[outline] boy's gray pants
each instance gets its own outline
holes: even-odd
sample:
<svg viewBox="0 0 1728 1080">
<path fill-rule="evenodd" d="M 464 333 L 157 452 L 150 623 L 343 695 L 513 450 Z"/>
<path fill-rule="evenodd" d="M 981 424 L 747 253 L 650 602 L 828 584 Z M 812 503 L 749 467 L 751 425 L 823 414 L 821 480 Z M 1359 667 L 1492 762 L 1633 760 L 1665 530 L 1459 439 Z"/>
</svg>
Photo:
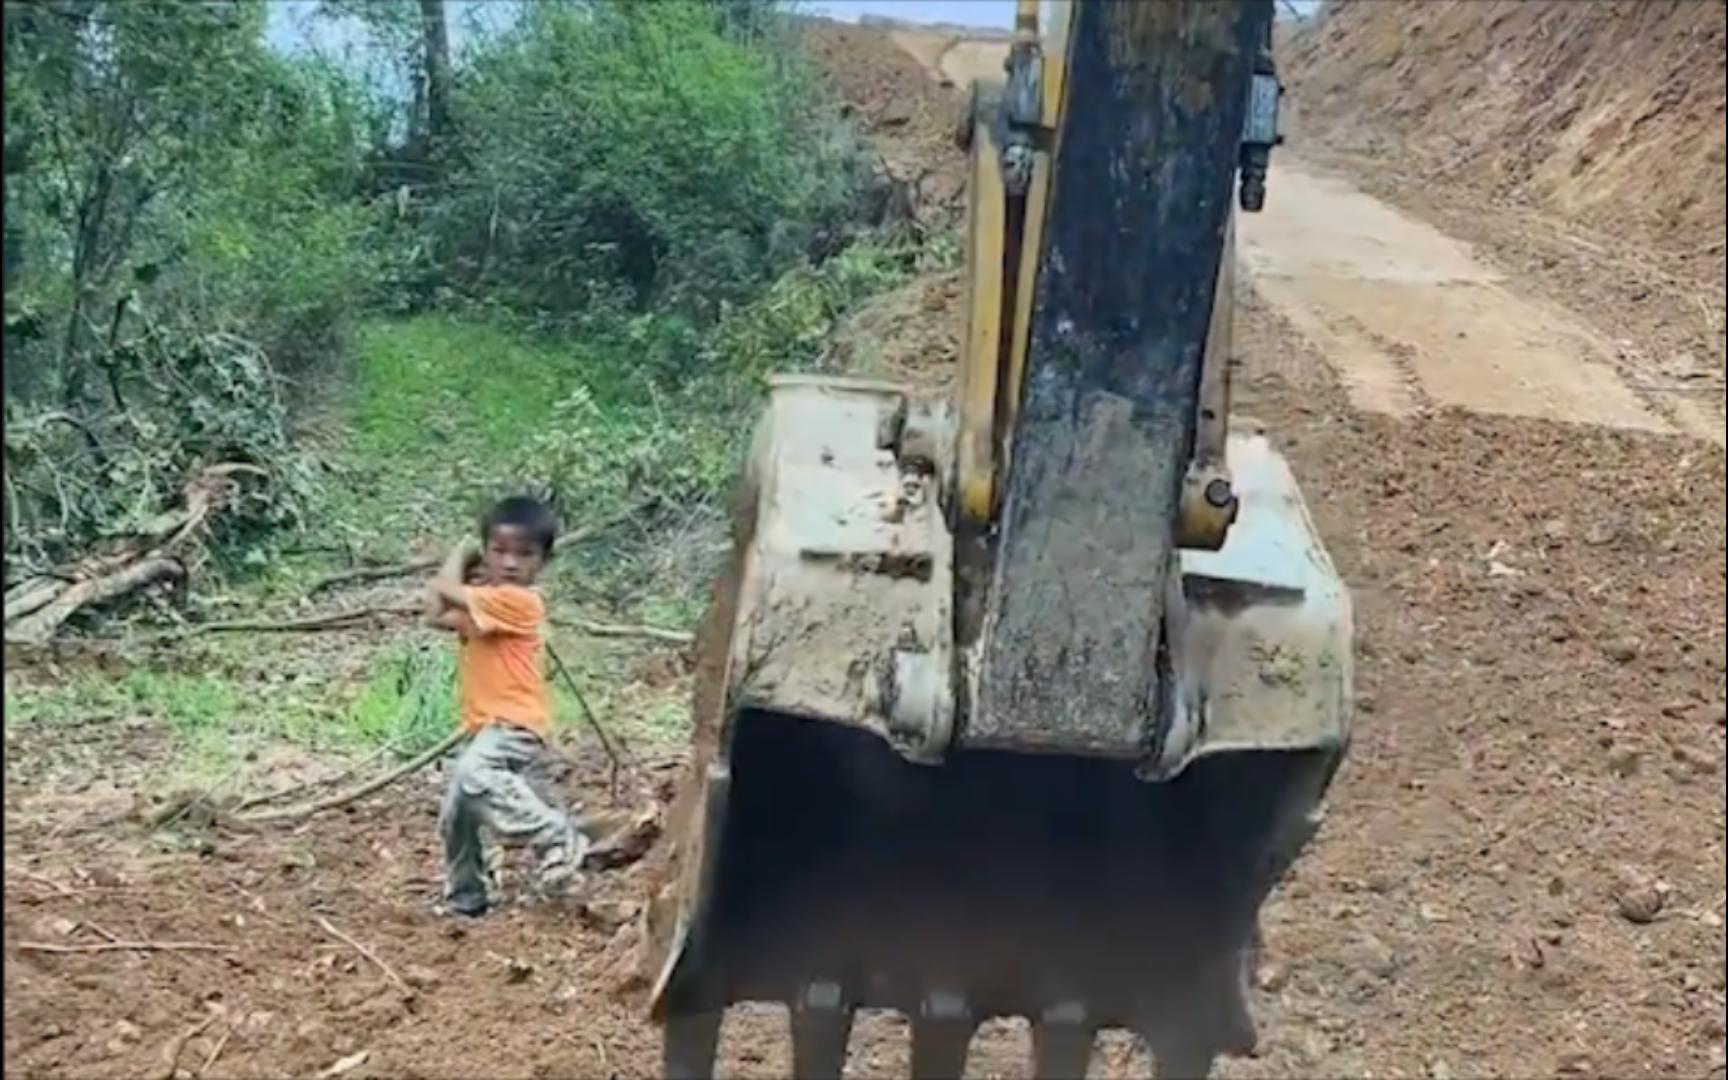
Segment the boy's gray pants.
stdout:
<svg viewBox="0 0 1728 1080">
<path fill-rule="evenodd" d="M 529 845 L 539 857 L 540 877 L 561 882 L 575 874 L 582 852 L 578 834 L 563 810 L 549 804 L 531 781 L 548 752 L 544 742 L 530 730 L 496 722 L 481 729 L 466 744 L 453 765 L 441 809 L 440 824 L 447 869 L 446 898 L 453 908 L 468 911 L 483 909 L 488 902 L 481 828 L 488 828 L 504 843 Z"/>
</svg>

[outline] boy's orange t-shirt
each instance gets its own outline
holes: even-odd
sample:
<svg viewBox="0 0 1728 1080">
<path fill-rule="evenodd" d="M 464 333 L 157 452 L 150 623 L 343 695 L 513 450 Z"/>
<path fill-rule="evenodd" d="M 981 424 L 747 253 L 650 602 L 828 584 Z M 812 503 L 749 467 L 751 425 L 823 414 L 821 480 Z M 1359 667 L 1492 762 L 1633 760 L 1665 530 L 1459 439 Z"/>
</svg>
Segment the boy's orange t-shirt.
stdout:
<svg viewBox="0 0 1728 1080">
<path fill-rule="evenodd" d="M 542 659 L 545 606 L 537 592 L 524 586 L 468 586 L 467 591 L 469 613 L 475 632 L 463 638 L 458 659 L 462 725 L 471 733 L 493 723 L 506 722 L 545 737 L 550 727 L 550 709 Z"/>
</svg>

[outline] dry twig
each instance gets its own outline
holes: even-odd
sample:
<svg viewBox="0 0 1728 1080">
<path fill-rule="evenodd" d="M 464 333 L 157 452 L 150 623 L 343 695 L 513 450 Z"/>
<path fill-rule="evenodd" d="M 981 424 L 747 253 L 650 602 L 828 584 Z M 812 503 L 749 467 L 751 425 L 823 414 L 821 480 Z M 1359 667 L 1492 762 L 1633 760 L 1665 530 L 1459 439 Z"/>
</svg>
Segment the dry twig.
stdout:
<svg viewBox="0 0 1728 1080">
<path fill-rule="evenodd" d="M 234 1024 L 229 1024 L 200 1067 L 198 1076 L 202 1077 L 207 1075 L 234 1034 L 235 1028 Z"/>
<path fill-rule="evenodd" d="M 121 951 L 167 952 L 182 951 L 232 952 L 234 947 L 200 942 L 168 942 L 120 940 L 89 944 L 65 945 L 42 942 L 19 942 L 16 947 L 20 952 L 55 954 L 82 954 Z"/>
<path fill-rule="evenodd" d="M 551 620 L 553 625 L 576 630 L 591 636 L 609 638 L 646 638 L 681 645 L 688 645 L 694 642 L 694 634 L 687 632 L 644 625 L 608 624 L 577 618 L 558 618 Z"/>
<path fill-rule="evenodd" d="M 414 992 L 400 976 L 371 949 L 333 925 L 327 918 L 319 917 L 316 922 L 327 933 L 347 944 L 380 969 L 404 994 L 412 996 Z"/>
<path fill-rule="evenodd" d="M 211 1025 L 217 1018 L 217 1013 L 211 1012 L 202 1020 L 166 1044 L 163 1053 L 163 1067 L 159 1074 L 161 1080 L 173 1080 L 178 1070 L 179 1059 L 187 1044 Z"/>
</svg>

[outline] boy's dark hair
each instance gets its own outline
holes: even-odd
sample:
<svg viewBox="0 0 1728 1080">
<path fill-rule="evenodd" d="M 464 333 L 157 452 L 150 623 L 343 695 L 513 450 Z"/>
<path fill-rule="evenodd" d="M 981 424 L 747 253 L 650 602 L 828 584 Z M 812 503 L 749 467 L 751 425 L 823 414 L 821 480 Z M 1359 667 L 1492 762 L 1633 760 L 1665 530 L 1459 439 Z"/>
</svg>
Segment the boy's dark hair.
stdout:
<svg viewBox="0 0 1728 1080">
<path fill-rule="evenodd" d="M 541 501 L 530 496 L 514 496 L 500 500 L 481 518 L 480 535 L 483 544 L 489 542 L 492 531 L 501 526 L 521 529 L 530 536 L 540 548 L 543 555 L 550 556 L 557 536 L 557 522 L 551 510 Z"/>
</svg>

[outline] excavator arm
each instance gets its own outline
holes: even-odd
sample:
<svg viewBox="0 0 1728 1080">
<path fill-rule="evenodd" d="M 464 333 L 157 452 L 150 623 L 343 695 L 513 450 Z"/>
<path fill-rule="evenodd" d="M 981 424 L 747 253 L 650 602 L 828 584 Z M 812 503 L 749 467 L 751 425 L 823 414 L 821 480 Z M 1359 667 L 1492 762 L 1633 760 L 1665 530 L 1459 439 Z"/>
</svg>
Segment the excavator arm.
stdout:
<svg viewBox="0 0 1728 1080">
<path fill-rule="evenodd" d="M 959 393 L 949 402 L 898 385 L 809 376 L 775 380 L 743 483 L 734 553 L 701 638 L 692 765 L 672 814 L 669 871 L 648 915 L 655 1015 L 665 1023 L 668 1076 L 710 1075 L 722 1013 L 734 1001 L 780 1001 L 789 1005 L 796 1076 L 838 1076 L 855 1010 L 891 1007 L 911 1019 L 914 1076 L 959 1076 L 975 1025 L 995 1015 L 1031 1017 L 1038 1076 L 1082 1076 L 1098 1029 L 1128 1027 L 1150 1044 L 1162 1076 L 1205 1076 L 1215 1056 L 1253 1046 L 1245 986 L 1261 902 L 1317 825 L 1322 798 L 1347 744 L 1351 673 L 1349 604 L 1285 464 L 1253 422 L 1228 417 L 1233 206 L 1258 207 L 1276 126 L 1268 2 L 1085 0 L 1023 7 L 1001 85 L 977 89 L 966 130 L 971 153 L 966 334 Z"/>
</svg>

